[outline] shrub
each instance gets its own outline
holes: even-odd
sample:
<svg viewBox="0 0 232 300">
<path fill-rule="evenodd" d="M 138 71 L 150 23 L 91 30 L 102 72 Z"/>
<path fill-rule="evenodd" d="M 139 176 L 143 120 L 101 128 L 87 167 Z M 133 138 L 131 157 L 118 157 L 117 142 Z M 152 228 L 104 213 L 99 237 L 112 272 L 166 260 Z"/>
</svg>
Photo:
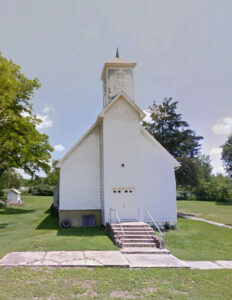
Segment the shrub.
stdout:
<svg viewBox="0 0 232 300">
<path fill-rule="evenodd" d="M 218 176 L 211 176 L 206 180 L 202 179 L 198 186 L 192 189 L 186 187 L 182 187 L 177 189 L 177 200 L 194 200 L 207 201 L 228 202 L 232 202 L 232 181 L 229 177 L 221 175 L 216 175 Z"/>
<path fill-rule="evenodd" d="M 4 201 L 0 200 L 0 209 L 5 207 L 6 205 Z"/>
<path fill-rule="evenodd" d="M 215 176 L 211 176 L 210 180 L 208 181 L 202 181 L 199 185 L 199 186 L 195 188 L 194 193 L 197 200 L 215 201 L 222 202 L 232 202 L 232 183 L 231 179 L 225 176 L 219 175 Z"/>
<path fill-rule="evenodd" d="M 170 223 L 169 222 L 165 222 L 164 227 L 165 230 L 169 230 L 170 228 Z"/>
<path fill-rule="evenodd" d="M 195 200 L 195 196 L 192 192 L 192 190 L 184 187 L 180 188 L 179 186 L 177 189 L 177 200 Z"/>
<path fill-rule="evenodd" d="M 54 217 L 58 217 L 58 213 L 59 215 L 58 210 L 58 209 L 55 205 L 54 207 L 54 203 L 52 203 L 52 205 L 50 207 L 50 215 Z"/>
<path fill-rule="evenodd" d="M 33 194 L 31 195 L 46 196 L 53 196 L 53 187 L 48 185 L 42 184 L 37 184 L 39 185 L 35 185 L 29 189 L 29 193 Z"/>
</svg>

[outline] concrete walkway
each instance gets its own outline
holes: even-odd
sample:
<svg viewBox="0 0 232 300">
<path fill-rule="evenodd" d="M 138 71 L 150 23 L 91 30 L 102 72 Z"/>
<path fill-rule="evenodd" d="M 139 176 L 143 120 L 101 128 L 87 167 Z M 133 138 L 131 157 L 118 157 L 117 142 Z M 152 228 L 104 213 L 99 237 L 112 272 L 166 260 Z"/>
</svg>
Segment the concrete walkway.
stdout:
<svg viewBox="0 0 232 300">
<path fill-rule="evenodd" d="M 208 220 L 203 218 L 197 217 L 190 215 L 182 213 L 178 213 L 178 216 L 184 218 L 197 221 L 201 221 L 207 223 L 220 227 L 222 227 L 232 229 L 232 226 L 230 225 L 228 225 L 220 223 L 213 221 Z"/>
<path fill-rule="evenodd" d="M 161 250 L 156 248 L 152 249 L 143 249 L 123 249 L 120 251 L 61 251 L 39 252 L 15 252 L 9 253 L 0 260 L 0 266 L 12 267 L 19 266 L 24 266 L 33 267 L 37 266 L 68 267 L 113 267 L 145 268 L 180 268 L 203 269 L 232 269 L 232 261 L 218 261 L 214 262 L 206 261 L 182 261 L 170 254 L 170 253 L 167 249 Z"/>
</svg>

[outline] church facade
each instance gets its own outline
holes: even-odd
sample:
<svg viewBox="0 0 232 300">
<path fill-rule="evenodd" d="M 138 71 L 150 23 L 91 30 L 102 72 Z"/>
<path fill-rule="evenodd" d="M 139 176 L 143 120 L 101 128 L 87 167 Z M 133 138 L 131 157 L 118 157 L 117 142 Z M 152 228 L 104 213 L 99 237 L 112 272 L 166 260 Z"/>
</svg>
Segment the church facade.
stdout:
<svg viewBox="0 0 232 300">
<path fill-rule="evenodd" d="M 117 57 L 105 63 L 103 69 L 101 77 L 103 84 L 103 109 L 98 116 L 96 121 L 92 126 L 59 162 L 60 172 L 60 188 L 59 213 L 60 223 L 65 219 L 70 219 L 72 226 L 98 226 L 115 221 L 137 221 L 150 222 L 152 217 L 160 225 L 166 223 L 175 224 L 177 220 L 176 209 L 176 193 L 175 170 L 180 164 L 162 147 L 163 146 L 140 125 L 146 114 L 134 103 L 134 87 L 133 72 L 136 64 Z"/>
</svg>

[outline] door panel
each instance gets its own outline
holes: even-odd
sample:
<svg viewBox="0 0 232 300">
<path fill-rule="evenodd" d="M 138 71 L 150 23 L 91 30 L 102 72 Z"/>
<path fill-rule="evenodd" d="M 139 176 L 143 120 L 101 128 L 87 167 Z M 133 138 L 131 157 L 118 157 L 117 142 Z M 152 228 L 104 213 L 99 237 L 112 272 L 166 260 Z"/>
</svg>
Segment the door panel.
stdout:
<svg viewBox="0 0 232 300">
<path fill-rule="evenodd" d="M 112 208 L 116 209 L 118 213 L 121 220 L 124 221 L 136 220 L 138 216 L 138 211 L 136 203 L 135 190 L 134 188 L 113 188 L 112 192 L 113 206 Z"/>
</svg>

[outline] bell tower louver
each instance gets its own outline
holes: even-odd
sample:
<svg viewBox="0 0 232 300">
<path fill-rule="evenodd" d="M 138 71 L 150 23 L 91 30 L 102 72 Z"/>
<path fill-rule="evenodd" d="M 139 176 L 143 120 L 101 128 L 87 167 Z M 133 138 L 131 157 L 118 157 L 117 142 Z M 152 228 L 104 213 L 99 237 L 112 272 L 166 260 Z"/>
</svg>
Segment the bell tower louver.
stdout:
<svg viewBox="0 0 232 300">
<path fill-rule="evenodd" d="M 117 47 L 116 57 L 105 63 L 102 72 L 101 79 L 103 82 L 103 107 L 109 104 L 120 92 L 124 92 L 133 102 L 134 100 L 134 87 L 133 70 L 137 63 L 125 60 L 119 57 L 119 52 Z"/>
</svg>

